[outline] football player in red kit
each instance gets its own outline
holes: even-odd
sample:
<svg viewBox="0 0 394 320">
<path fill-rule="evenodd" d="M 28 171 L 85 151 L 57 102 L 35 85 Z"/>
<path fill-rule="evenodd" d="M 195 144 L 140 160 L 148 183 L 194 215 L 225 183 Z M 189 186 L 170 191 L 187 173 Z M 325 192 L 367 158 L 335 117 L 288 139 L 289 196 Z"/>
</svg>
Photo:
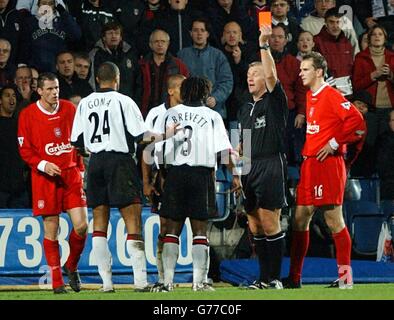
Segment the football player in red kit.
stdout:
<svg viewBox="0 0 394 320">
<path fill-rule="evenodd" d="M 342 289 L 352 287 L 350 263 L 351 253 L 351 239 L 343 218 L 342 207 L 346 177 L 346 170 L 343 156 L 346 150 L 346 144 L 355 142 L 361 139 L 365 131 L 365 125 L 361 113 L 335 89 L 323 81 L 327 68 L 327 63 L 322 55 L 314 52 L 303 57 L 300 75 L 304 85 L 310 88 L 307 97 L 306 115 L 307 125 L 306 141 L 303 150 L 304 160 L 301 169 L 301 176 L 297 191 L 297 205 L 294 222 L 292 239 L 290 273 L 288 278 L 284 280 L 284 286 L 290 288 L 301 288 L 301 277 L 303 262 L 307 252 L 309 243 L 309 225 L 316 208 L 323 210 L 326 222 L 331 231 L 336 250 L 339 280 L 334 283 Z"/>
<path fill-rule="evenodd" d="M 70 142 L 71 130 L 76 109 L 69 101 L 59 100 L 59 85 L 57 77 L 50 73 L 43 73 L 38 80 L 38 93 L 41 98 L 37 102 L 30 105 L 20 113 L 18 125 L 18 138 L 20 154 L 24 161 L 31 167 L 32 177 L 32 190 L 33 212 L 34 216 L 42 216 L 44 225 L 44 236 L 43 245 L 47 263 L 50 269 L 54 293 L 66 293 L 63 280 L 60 262 L 59 245 L 57 239 L 59 224 L 59 214 L 65 210 L 69 215 L 73 225 L 73 229 L 69 237 L 70 253 L 68 259 L 63 268 L 68 275 L 71 288 L 76 292 L 80 291 L 81 286 L 77 266 L 81 254 L 85 244 L 87 229 L 87 219 L 86 200 L 82 185 L 83 165 Z"/>
</svg>

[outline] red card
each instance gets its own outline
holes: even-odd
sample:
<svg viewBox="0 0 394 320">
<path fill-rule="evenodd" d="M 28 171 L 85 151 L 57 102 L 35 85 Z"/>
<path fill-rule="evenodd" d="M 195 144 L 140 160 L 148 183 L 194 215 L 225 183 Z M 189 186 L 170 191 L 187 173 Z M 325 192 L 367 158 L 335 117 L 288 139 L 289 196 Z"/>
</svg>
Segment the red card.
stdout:
<svg viewBox="0 0 394 320">
<path fill-rule="evenodd" d="M 259 12 L 258 20 L 259 24 L 259 28 L 263 25 L 271 25 L 272 23 L 272 21 L 271 12 L 269 11 L 265 12 Z"/>
</svg>

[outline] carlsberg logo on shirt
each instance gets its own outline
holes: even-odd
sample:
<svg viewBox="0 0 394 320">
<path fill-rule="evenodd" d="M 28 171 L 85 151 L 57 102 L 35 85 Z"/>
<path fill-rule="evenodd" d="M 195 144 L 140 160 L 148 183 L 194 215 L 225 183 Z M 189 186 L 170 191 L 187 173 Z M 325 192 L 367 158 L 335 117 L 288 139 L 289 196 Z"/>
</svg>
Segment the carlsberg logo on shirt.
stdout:
<svg viewBox="0 0 394 320">
<path fill-rule="evenodd" d="M 53 156 L 58 156 L 64 153 L 68 153 L 72 152 L 73 148 L 71 144 L 71 143 L 64 144 L 66 143 L 62 142 L 61 144 L 50 143 L 45 146 L 45 151 L 48 155 Z"/>
<path fill-rule="evenodd" d="M 308 122 L 307 125 L 307 134 L 314 134 L 319 133 L 320 129 L 320 126 L 316 124 L 315 123 L 315 122 L 312 124 Z"/>
</svg>

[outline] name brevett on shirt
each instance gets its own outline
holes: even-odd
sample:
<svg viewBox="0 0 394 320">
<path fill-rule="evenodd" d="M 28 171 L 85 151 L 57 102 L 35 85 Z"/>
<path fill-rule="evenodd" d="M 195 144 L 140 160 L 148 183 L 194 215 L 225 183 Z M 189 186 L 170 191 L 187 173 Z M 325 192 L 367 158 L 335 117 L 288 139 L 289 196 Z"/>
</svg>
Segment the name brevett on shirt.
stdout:
<svg viewBox="0 0 394 320">
<path fill-rule="evenodd" d="M 185 112 L 183 113 L 179 113 L 175 115 L 171 116 L 171 118 L 175 123 L 183 121 L 190 121 L 200 126 L 201 128 L 205 126 L 208 122 L 205 118 L 196 113 L 190 112 Z"/>
</svg>

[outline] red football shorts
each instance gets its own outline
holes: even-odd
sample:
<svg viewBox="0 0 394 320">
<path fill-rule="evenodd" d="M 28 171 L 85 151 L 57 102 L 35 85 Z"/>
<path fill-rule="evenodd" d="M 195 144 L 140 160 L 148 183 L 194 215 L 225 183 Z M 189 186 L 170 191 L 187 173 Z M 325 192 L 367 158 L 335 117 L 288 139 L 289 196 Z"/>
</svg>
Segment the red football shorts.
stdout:
<svg viewBox="0 0 394 320">
<path fill-rule="evenodd" d="M 300 180 L 297 189 L 296 204 L 306 206 L 312 205 L 316 206 L 331 205 L 341 205 L 343 201 L 346 179 L 346 171 L 344 161 L 342 156 L 329 156 L 322 162 L 318 161 L 315 157 L 308 158 L 302 162 Z"/>
<path fill-rule="evenodd" d="M 34 216 L 59 214 L 69 209 L 86 206 L 86 197 L 83 188 L 81 175 L 79 169 L 75 167 L 63 170 L 61 176 L 51 177 L 44 173 L 32 171 L 32 190 L 33 212 Z"/>
</svg>

